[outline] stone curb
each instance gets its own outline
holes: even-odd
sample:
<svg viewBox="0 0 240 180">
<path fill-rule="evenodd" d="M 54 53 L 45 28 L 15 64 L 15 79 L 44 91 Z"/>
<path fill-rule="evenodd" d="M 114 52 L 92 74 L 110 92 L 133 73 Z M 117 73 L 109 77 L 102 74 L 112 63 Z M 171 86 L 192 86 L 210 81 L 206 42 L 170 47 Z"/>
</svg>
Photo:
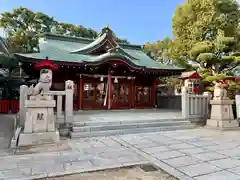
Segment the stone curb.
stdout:
<svg viewBox="0 0 240 180">
<path fill-rule="evenodd" d="M 82 169 L 76 170 L 70 170 L 63 172 L 52 173 L 43 175 L 37 175 L 29 177 L 29 179 L 27 180 L 34 180 L 42 178 L 56 177 L 60 177 L 63 176 L 76 174 L 83 173 L 93 172 L 109 170 L 118 168 L 129 167 L 139 165 L 145 164 L 149 164 L 149 161 L 141 161 L 139 162 L 127 163 L 112 165 L 108 165 L 96 167 L 87 168 L 80 170 Z"/>
</svg>

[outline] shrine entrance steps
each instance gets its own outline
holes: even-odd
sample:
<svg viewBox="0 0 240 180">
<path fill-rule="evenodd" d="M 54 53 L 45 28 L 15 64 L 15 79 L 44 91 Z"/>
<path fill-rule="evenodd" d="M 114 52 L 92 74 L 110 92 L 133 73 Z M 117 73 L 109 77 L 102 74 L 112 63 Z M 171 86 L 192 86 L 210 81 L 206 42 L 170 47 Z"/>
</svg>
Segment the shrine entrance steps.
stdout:
<svg viewBox="0 0 240 180">
<path fill-rule="evenodd" d="M 75 113 L 73 126 L 70 132 L 70 138 L 81 138 L 90 137 L 105 136 L 127 134 L 142 133 L 153 132 L 166 131 L 170 131 L 188 129 L 196 128 L 197 126 L 195 124 L 191 124 L 189 121 L 185 120 L 181 117 L 181 112 L 177 111 L 161 110 L 150 109 L 148 110 L 127 110 L 105 111 L 83 111 L 76 114 Z"/>
</svg>

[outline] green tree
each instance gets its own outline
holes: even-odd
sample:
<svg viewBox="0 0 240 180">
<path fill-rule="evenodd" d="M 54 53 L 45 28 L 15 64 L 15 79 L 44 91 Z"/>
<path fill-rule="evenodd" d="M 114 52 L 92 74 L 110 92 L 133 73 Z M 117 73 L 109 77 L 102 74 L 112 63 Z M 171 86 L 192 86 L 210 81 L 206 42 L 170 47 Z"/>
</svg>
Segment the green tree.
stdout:
<svg viewBox="0 0 240 180">
<path fill-rule="evenodd" d="M 57 23 L 55 33 L 62 35 L 66 35 L 78 37 L 92 38 L 96 38 L 97 36 L 97 32 L 94 30 L 90 28 L 89 29 L 85 28 L 84 27 L 80 25 L 76 26 L 72 24 L 68 23 L 64 23 L 60 22 L 62 23 Z"/>
<path fill-rule="evenodd" d="M 9 45 L 8 41 L 5 39 L 1 37 L 0 38 L 0 58 L 1 70 L 0 74 L 2 75 L 3 72 L 4 76 L 10 76 L 13 69 L 17 66 L 18 62 L 16 60 L 12 55 L 11 50 L 12 52 L 12 48 Z"/>
<path fill-rule="evenodd" d="M 96 38 L 97 36 L 97 32 L 90 28 L 88 29 L 80 25 L 75 25 L 68 23 L 57 22 L 54 18 L 40 12 L 34 12 L 26 8 L 21 7 L 12 10 L 12 12 L 5 12 L 1 14 L 0 21 L 0 27 L 4 28 L 8 36 L 7 38 L 10 46 L 14 47 L 13 52 L 35 52 L 39 50 L 38 46 L 38 42 L 39 38 L 43 36 L 44 33 L 49 32 L 53 32 L 62 35 L 68 35 L 77 37 Z M 123 43 L 128 43 L 128 41 L 117 38 L 117 40 Z"/>
<path fill-rule="evenodd" d="M 39 12 L 35 13 L 29 9 L 20 7 L 21 8 L 14 9 L 10 12 L 5 12 L 1 14 L 0 23 L 0 27 L 3 27 L 4 29 L 7 33 L 8 37 L 8 42 L 12 45 L 10 46 L 14 46 L 14 51 L 17 52 L 31 52 L 38 51 L 38 41 L 39 37 L 43 35 L 44 32 L 50 32 L 52 27 L 55 26 L 56 22 L 53 18 Z"/>
<path fill-rule="evenodd" d="M 199 70 L 203 75 L 205 81 L 209 82 L 216 81 L 221 78 L 228 75 L 229 72 L 239 65 L 240 61 L 238 50 L 239 50 L 239 34 L 238 36 L 239 9 L 237 2 L 234 0 L 221 0 L 223 1 L 215 0 L 186 0 L 184 4 L 177 7 L 172 20 L 173 21 L 172 25 L 174 37 L 173 47 L 170 54 L 173 59 L 179 62 L 183 62 L 192 61 L 199 64 Z"/>
<path fill-rule="evenodd" d="M 169 50 L 172 46 L 172 40 L 168 37 L 166 37 L 162 40 L 160 40 L 153 43 L 149 43 L 149 42 L 145 44 L 144 48 L 145 52 L 146 52 L 155 60 L 162 63 L 167 63 L 170 59 Z"/>
<path fill-rule="evenodd" d="M 186 0 L 184 4 L 177 7 L 174 14 L 172 21 L 172 26 L 174 38 L 174 52 L 172 56 L 180 56 L 181 60 L 196 60 L 190 58 L 189 51 L 198 43 L 204 41 L 215 41 L 218 35 L 219 30 L 224 31 L 224 36 L 229 37 L 236 35 L 236 31 L 238 26 L 239 15 L 239 11 L 237 3 L 235 0 L 225 0 L 221 1 L 217 0 Z"/>
</svg>

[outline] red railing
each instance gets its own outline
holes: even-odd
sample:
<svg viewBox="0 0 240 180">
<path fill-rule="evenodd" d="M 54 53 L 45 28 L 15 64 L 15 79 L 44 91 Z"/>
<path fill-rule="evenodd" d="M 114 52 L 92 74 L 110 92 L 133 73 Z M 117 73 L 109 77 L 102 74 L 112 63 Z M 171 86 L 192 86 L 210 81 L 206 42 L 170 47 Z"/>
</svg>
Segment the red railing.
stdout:
<svg viewBox="0 0 240 180">
<path fill-rule="evenodd" d="M 19 100 L 0 100 L 0 113 L 10 113 L 8 112 L 17 113 L 19 110 Z"/>
<path fill-rule="evenodd" d="M 19 100 L 10 100 L 10 109 L 12 113 L 17 113 L 19 110 Z"/>
<path fill-rule="evenodd" d="M 9 111 L 10 104 L 10 100 L 0 100 L 0 113 L 8 113 Z"/>
</svg>

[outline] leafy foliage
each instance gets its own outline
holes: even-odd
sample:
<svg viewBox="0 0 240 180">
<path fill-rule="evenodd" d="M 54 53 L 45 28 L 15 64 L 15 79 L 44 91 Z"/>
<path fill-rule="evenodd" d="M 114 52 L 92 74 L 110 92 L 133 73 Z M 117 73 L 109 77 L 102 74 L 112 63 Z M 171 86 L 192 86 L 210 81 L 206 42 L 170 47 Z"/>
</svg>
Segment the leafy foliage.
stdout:
<svg viewBox="0 0 240 180">
<path fill-rule="evenodd" d="M 205 83 L 211 86 L 212 82 L 217 81 L 222 78 L 237 72 L 240 64 L 240 52 L 239 54 L 240 46 L 240 28 L 239 23 L 240 13 L 238 5 L 235 0 L 187 0 L 181 5 L 177 6 L 172 21 L 172 28 L 174 37 L 169 46 L 165 46 L 163 51 L 163 46 L 159 45 L 160 41 L 150 44 L 146 44 L 148 51 L 153 52 L 155 60 L 162 59 L 163 52 L 167 51 L 168 57 L 172 59 L 174 63 L 185 67 L 198 70 L 202 75 Z M 188 63 L 191 62 L 198 65 L 197 68 Z M 228 86 L 234 86 L 233 83 Z"/>
<path fill-rule="evenodd" d="M 45 32 L 50 32 L 52 27 L 56 24 L 56 23 L 53 18 L 50 17 L 42 13 L 35 13 L 25 8 L 20 7 L 22 8 L 14 9 L 11 13 L 9 12 L 5 12 L 1 14 L 0 22 L 0 26 L 4 28 L 8 35 L 8 41 L 12 47 L 15 47 L 12 52 L 30 52 L 37 51 L 38 49 L 38 38 Z"/>
<path fill-rule="evenodd" d="M 147 53 L 151 53 L 149 55 L 155 60 L 160 62 L 163 63 L 167 63 L 169 60 L 169 50 L 172 45 L 172 40 L 168 37 L 167 37 L 161 41 L 157 41 L 157 42 L 150 44 L 152 43 L 146 43 L 144 47 L 144 49 Z"/>
<path fill-rule="evenodd" d="M 19 7 L 21 8 L 14 9 L 10 12 L 5 12 L 1 14 L 0 23 L 0 27 L 4 28 L 7 33 L 10 46 L 14 47 L 11 52 L 35 52 L 39 50 L 38 43 L 39 38 L 43 36 L 43 33 L 50 32 L 62 35 L 67 35 L 79 37 L 93 38 L 97 38 L 97 32 L 90 28 L 88 29 L 80 25 L 75 25 L 68 23 L 58 22 L 52 17 L 40 12 L 34 12 L 26 8 Z M 130 43 L 126 40 L 122 40 L 117 37 L 117 41 L 124 43 Z"/>
<path fill-rule="evenodd" d="M 238 40 L 236 36 L 237 32 L 239 17 L 239 10 L 236 1 L 232 0 L 226 0 L 222 1 L 216 0 L 205 0 L 204 3 L 200 0 L 188 0 L 182 5 L 177 7 L 174 14 L 172 28 L 173 26 L 173 31 L 175 42 L 178 46 L 174 47 L 177 53 L 183 58 L 197 62 L 201 68 L 208 68 L 211 72 L 212 75 L 216 74 L 226 72 L 235 67 L 239 62 L 238 57 L 236 57 L 234 53 L 237 49 L 236 47 Z"/>
</svg>

